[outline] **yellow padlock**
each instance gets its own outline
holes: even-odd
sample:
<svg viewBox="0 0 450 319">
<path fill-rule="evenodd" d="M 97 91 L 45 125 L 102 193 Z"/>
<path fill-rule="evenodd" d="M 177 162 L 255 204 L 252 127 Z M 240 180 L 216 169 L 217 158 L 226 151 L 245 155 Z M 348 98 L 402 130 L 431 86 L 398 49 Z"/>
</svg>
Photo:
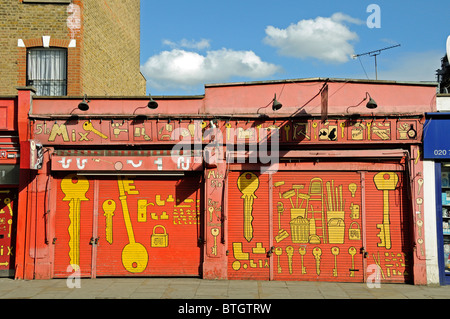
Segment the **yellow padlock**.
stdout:
<svg viewBox="0 0 450 319">
<path fill-rule="evenodd" d="M 353 222 L 350 224 L 349 231 L 349 240 L 360 240 L 361 238 L 361 233 L 359 225 L 357 222 Z M 354 223 L 355 224 L 358 226 L 355 228 L 353 228 Z"/>
<path fill-rule="evenodd" d="M 153 232 L 151 236 L 151 247 L 158 248 L 163 248 L 168 247 L 168 235 L 164 226 L 160 225 L 156 225 L 153 229 Z M 162 233 L 157 233 L 154 231 L 158 228 L 162 228 L 164 232 Z"/>
</svg>

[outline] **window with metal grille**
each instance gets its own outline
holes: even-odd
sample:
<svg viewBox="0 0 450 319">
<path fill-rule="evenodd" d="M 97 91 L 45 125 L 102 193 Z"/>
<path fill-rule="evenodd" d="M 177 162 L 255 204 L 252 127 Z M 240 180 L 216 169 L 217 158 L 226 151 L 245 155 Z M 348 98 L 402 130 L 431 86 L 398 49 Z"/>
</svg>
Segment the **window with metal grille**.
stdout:
<svg viewBox="0 0 450 319">
<path fill-rule="evenodd" d="M 27 85 L 35 87 L 37 91 L 36 94 L 40 96 L 63 96 L 67 95 L 67 50 L 58 48 L 34 48 L 28 50 L 27 69 Z"/>
</svg>

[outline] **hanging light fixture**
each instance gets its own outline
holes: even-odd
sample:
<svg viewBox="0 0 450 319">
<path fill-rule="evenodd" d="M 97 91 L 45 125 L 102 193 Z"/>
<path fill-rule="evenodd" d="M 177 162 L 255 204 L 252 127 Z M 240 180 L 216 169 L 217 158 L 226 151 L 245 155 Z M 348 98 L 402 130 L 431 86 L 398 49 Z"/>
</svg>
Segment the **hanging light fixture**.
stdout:
<svg viewBox="0 0 450 319">
<path fill-rule="evenodd" d="M 366 99 L 369 98 L 369 100 L 367 104 L 366 105 L 367 108 L 370 109 L 374 109 L 378 107 L 377 103 L 375 101 L 370 95 L 367 91 L 366 93 Z"/>
<path fill-rule="evenodd" d="M 158 108 L 158 103 L 150 96 L 152 95 L 149 95 L 150 99 L 150 100 L 147 105 L 148 108 L 150 109 L 154 109 Z"/>
<path fill-rule="evenodd" d="M 275 111 L 276 111 L 282 108 L 282 104 L 278 101 L 276 99 L 276 94 L 275 94 L 272 105 L 272 110 Z"/>
<path fill-rule="evenodd" d="M 78 104 L 78 109 L 82 111 L 88 111 L 89 109 L 89 105 L 87 104 L 91 101 L 89 100 L 87 100 L 87 95 L 85 94 L 83 98 L 83 101 Z"/>
</svg>

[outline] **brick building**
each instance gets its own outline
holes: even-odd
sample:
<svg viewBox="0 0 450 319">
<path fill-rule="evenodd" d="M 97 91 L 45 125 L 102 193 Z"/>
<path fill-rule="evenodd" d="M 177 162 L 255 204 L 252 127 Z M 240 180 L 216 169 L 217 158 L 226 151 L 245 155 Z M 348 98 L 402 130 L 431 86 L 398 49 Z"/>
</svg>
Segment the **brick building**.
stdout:
<svg viewBox="0 0 450 319">
<path fill-rule="evenodd" d="M 145 79 L 140 72 L 140 0 L 114 0 L 105 2 L 94 0 L 0 0 L 0 67 L 2 74 L 0 81 L 0 95 L 15 95 L 17 86 L 34 86 L 37 90 L 37 95 L 78 96 L 85 94 L 92 96 L 122 96 L 145 95 Z"/>
<path fill-rule="evenodd" d="M 48 98 L 48 96 L 60 96 L 73 100 L 81 100 L 81 95 L 96 96 L 145 96 L 146 86 L 145 79 L 140 72 L 140 0 L 110 0 L 106 1 L 88 0 L 0 0 L 0 206 L 0 276 L 13 276 L 15 272 L 15 264 L 16 220 L 20 212 L 17 203 L 20 180 L 28 177 L 20 171 L 19 162 L 22 154 L 27 154 L 25 146 L 21 146 L 21 141 L 27 142 L 26 130 L 21 130 L 19 122 L 26 120 L 27 115 L 19 121 L 18 114 L 24 106 L 18 102 L 17 96 L 29 91 L 29 87 L 34 87 L 33 98 Z"/>
</svg>

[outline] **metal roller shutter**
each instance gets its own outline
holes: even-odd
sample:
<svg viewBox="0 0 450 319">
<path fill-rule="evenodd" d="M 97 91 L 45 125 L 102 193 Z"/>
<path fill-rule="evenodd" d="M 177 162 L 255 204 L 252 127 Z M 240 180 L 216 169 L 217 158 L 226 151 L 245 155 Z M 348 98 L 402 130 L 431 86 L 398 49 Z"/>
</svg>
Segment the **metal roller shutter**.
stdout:
<svg viewBox="0 0 450 319">
<path fill-rule="evenodd" d="M 269 179 L 268 175 L 262 175 L 258 172 L 244 171 L 246 172 L 230 172 L 228 179 L 228 240 L 229 244 L 228 249 L 229 253 L 228 262 L 228 279 L 243 279 L 268 280 L 270 273 L 270 260 L 266 254 L 270 250 L 269 239 Z M 243 222 L 247 217 L 247 223 Z"/>
<path fill-rule="evenodd" d="M 86 277 L 91 277 L 92 259 L 92 247 L 90 244 L 93 229 L 94 191 L 94 182 L 85 177 L 74 174 L 70 174 L 56 180 L 57 184 L 57 195 L 55 235 L 55 250 L 54 277 L 66 277 L 76 270 L 78 265 L 81 276 Z"/>
<path fill-rule="evenodd" d="M 398 282 L 405 282 L 411 279 L 412 253 L 411 248 L 409 222 L 410 217 L 408 213 L 409 209 L 406 182 L 403 172 L 367 172 L 366 177 L 366 232 L 367 239 L 366 250 L 368 253 L 368 259 L 367 264 L 377 264 L 381 269 L 381 281 Z"/>
<path fill-rule="evenodd" d="M 201 180 L 199 174 L 180 177 L 138 177 L 128 176 L 106 177 L 89 177 L 69 175 L 58 180 L 56 220 L 55 277 L 66 277 L 69 263 L 78 262 L 82 276 L 199 276 L 201 266 L 201 250 L 198 239 L 201 235 Z M 78 209 L 80 213 L 78 221 L 73 217 Z"/>
<path fill-rule="evenodd" d="M 363 261 L 360 252 L 362 244 L 361 187 L 361 175 L 356 172 L 329 172 L 325 171 L 305 172 L 291 172 L 277 172 L 273 178 L 273 221 L 274 247 L 274 279 L 281 280 L 358 281 L 363 281 Z"/>
<path fill-rule="evenodd" d="M 201 209 L 200 179 L 199 175 L 179 178 L 152 179 L 132 177 L 123 177 L 100 180 L 98 229 L 99 243 L 97 249 L 97 261 L 96 272 L 97 276 L 123 276 L 140 275 L 163 276 L 196 276 L 200 275 L 201 253 L 198 240 L 201 236 L 201 227 L 200 223 Z"/>
</svg>

